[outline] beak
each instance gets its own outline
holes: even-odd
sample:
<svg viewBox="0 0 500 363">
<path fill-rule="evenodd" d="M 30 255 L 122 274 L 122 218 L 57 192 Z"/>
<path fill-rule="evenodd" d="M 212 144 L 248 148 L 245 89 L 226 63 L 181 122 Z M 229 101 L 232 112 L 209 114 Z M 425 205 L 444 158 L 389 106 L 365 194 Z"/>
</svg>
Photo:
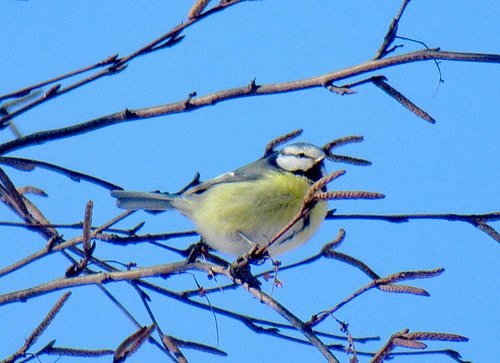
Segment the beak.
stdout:
<svg viewBox="0 0 500 363">
<path fill-rule="evenodd" d="M 317 164 L 323 161 L 326 157 L 326 155 L 324 154 L 320 156 L 315 159 L 315 164 Z"/>
</svg>

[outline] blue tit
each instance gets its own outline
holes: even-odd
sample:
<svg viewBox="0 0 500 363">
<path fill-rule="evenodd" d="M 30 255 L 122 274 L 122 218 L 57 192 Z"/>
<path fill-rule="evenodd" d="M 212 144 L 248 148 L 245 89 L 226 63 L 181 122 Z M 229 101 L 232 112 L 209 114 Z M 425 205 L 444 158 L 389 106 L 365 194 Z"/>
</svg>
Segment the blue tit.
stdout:
<svg viewBox="0 0 500 363">
<path fill-rule="evenodd" d="M 250 250 L 254 244 L 264 245 L 278 233 L 301 209 L 305 195 L 311 185 L 325 175 L 324 159 L 326 153 L 320 148 L 309 143 L 299 142 L 286 146 L 242 167 L 196 185 L 180 193 L 150 193 L 115 190 L 111 193 L 117 200 L 117 205 L 123 209 L 165 210 L 174 209 L 193 221 L 203 241 L 210 247 L 221 252 L 235 256 L 241 256 Z M 301 245 L 310 239 L 326 216 L 327 210 L 327 202 L 317 202 L 308 215 L 296 224 L 286 233 L 269 247 L 268 251 L 271 256 L 275 256 Z"/>
</svg>

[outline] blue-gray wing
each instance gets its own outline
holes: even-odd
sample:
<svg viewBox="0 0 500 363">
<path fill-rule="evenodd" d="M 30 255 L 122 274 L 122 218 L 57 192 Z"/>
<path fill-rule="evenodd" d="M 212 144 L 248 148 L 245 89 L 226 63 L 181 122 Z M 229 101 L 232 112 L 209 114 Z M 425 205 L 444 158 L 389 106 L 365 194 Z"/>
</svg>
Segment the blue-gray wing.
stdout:
<svg viewBox="0 0 500 363">
<path fill-rule="evenodd" d="M 231 172 L 226 173 L 196 185 L 183 193 L 183 195 L 200 194 L 214 186 L 223 183 L 231 183 L 243 181 L 256 180 L 262 177 L 263 174 L 271 169 L 276 169 L 278 168 L 275 163 L 276 153 L 255 161 Z"/>
</svg>

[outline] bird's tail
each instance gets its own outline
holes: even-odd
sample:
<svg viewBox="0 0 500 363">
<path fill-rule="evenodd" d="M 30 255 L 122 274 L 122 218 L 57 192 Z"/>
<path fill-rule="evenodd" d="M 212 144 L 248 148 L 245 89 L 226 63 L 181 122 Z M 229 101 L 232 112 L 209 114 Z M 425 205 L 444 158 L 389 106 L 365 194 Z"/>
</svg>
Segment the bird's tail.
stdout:
<svg viewBox="0 0 500 363">
<path fill-rule="evenodd" d="M 155 211 L 165 210 L 174 208 L 172 204 L 172 200 L 178 197 L 176 194 L 151 193 L 145 192 L 132 192 L 120 190 L 115 190 L 110 193 L 113 197 L 117 198 L 117 206 L 124 209 L 141 209 Z"/>
</svg>

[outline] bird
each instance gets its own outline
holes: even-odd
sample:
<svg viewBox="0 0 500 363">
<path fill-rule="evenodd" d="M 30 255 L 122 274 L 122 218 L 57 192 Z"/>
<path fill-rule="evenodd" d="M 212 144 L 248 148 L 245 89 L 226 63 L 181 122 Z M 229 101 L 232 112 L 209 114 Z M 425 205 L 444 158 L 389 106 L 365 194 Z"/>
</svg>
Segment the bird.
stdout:
<svg viewBox="0 0 500 363">
<path fill-rule="evenodd" d="M 324 162 L 326 155 L 323 149 L 307 142 L 296 142 L 285 146 L 278 150 L 271 150 L 259 159 L 239 168 L 195 185 L 179 193 L 135 192 L 120 190 L 112 190 L 111 195 L 116 198 L 117 207 L 130 210 L 143 209 L 149 211 L 176 210 L 193 222 L 202 241 L 211 248 L 225 254 L 238 257 L 250 251 L 257 244 L 261 246 L 267 243 L 296 216 L 302 207 L 304 198 L 309 188 L 326 174 Z M 270 246 L 267 251 L 270 257 L 275 257 L 299 246 L 310 240 L 321 224 L 327 213 L 327 202 L 319 201 L 310 209 L 309 213 L 298 222 Z"/>
</svg>

